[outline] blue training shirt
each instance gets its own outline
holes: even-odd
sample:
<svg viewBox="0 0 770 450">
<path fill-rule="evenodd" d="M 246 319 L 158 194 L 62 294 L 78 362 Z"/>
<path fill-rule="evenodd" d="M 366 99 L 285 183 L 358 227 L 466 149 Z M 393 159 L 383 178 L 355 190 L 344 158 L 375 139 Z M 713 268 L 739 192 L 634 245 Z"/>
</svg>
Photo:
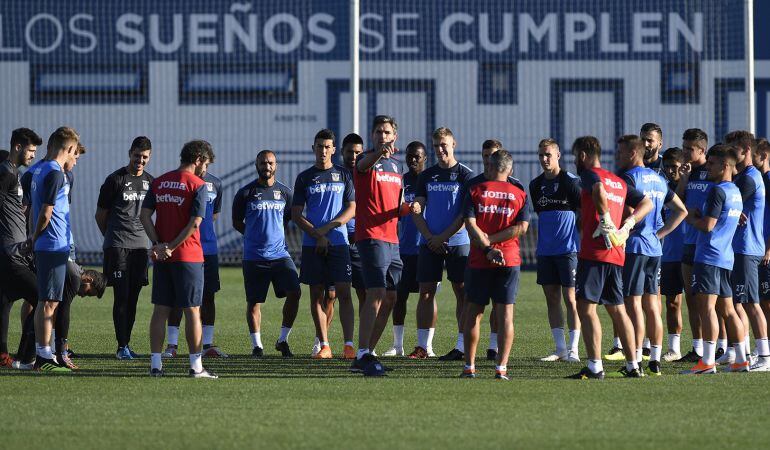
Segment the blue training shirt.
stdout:
<svg viewBox="0 0 770 450">
<path fill-rule="evenodd" d="M 213 215 L 218 214 L 221 210 L 222 198 L 222 183 L 220 179 L 207 172 L 203 178 L 205 185 L 206 213 L 200 225 L 200 231 L 201 243 L 204 255 L 216 255 L 218 252 L 217 237 L 214 227 Z"/>
<path fill-rule="evenodd" d="M 717 218 L 717 222 L 712 231 L 707 233 L 698 231 L 694 261 L 698 263 L 708 264 L 729 270 L 733 269 L 734 257 L 732 242 L 738 223 L 739 218 L 743 208 L 740 191 L 732 182 L 723 181 L 713 186 L 709 191 L 703 209 L 703 217 Z"/>
<path fill-rule="evenodd" d="M 529 185 L 530 197 L 534 210 L 538 215 L 538 238 L 536 256 L 552 256 L 573 253 L 579 251 L 579 234 L 576 224 L 576 213 L 580 207 L 580 199 L 581 195 L 579 178 L 562 169 L 557 177 L 549 179 L 542 174 L 532 180 Z"/>
<path fill-rule="evenodd" d="M 305 218 L 315 227 L 320 227 L 334 219 L 344 208 L 346 203 L 355 201 L 355 193 L 350 172 L 337 164 L 328 169 L 319 169 L 314 166 L 300 173 L 296 180 L 294 190 L 293 206 L 305 206 Z M 346 225 L 342 225 L 330 231 L 326 236 L 329 240 L 331 245 L 345 245 L 349 243 Z M 317 241 L 308 234 L 304 232 L 303 241 L 303 246 L 315 246 Z"/>
<path fill-rule="evenodd" d="M 681 262 L 683 253 L 684 225 L 684 220 L 679 225 L 664 238 L 662 244 L 662 253 L 661 262 Z M 662 219 L 665 220 L 670 213 L 670 209 L 664 206 L 662 213 Z M 669 182 L 668 188 L 673 191 L 676 187 L 676 182 Z"/>
<path fill-rule="evenodd" d="M 706 178 L 709 174 L 705 163 L 703 165 L 692 168 L 685 192 L 685 196 L 684 203 L 688 211 L 695 209 L 702 210 L 709 189 L 714 183 Z M 699 231 L 685 223 L 684 225 L 685 233 L 684 244 L 695 244 L 698 237 Z"/>
<path fill-rule="evenodd" d="M 234 221 L 240 221 L 245 223 L 245 229 L 243 237 L 243 259 L 249 261 L 267 261 L 290 257 L 285 240 L 284 226 L 290 219 L 290 210 L 292 203 L 292 191 L 286 186 L 278 182 L 269 187 L 261 185 L 255 180 L 237 191 L 233 200 L 232 215 Z"/>
<path fill-rule="evenodd" d="M 419 253 L 419 249 L 420 233 L 417 228 L 411 214 L 399 218 L 400 225 L 399 232 L 399 250 L 401 255 L 415 255 Z M 402 182 L 404 193 L 404 202 L 411 203 L 415 201 L 417 189 L 418 175 L 414 174 L 410 171 L 403 175 Z"/>
<path fill-rule="evenodd" d="M 733 241 L 733 249 L 736 254 L 762 256 L 765 252 L 765 242 L 763 235 L 765 208 L 765 188 L 761 173 L 753 165 L 749 165 L 735 177 L 734 183 L 741 193 L 743 205 L 743 212 L 747 217 L 746 225 L 737 227 Z"/>
<path fill-rule="evenodd" d="M 662 211 L 664 204 L 670 202 L 675 194 L 667 186 L 664 178 L 652 169 L 644 167 L 635 167 L 625 172 L 622 177 L 629 187 L 633 187 L 642 192 L 653 204 L 653 209 L 646 215 L 642 221 L 636 224 L 629 235 L 626 245 L 626 254 L 639 254 L 653 257 L 662 255 L 662 248 L 661 243 L 656 234 L 662 225 Z"/>
<path fill-rule="evenodd" d="M 431 234 L 440 234 L 458 217 L 462 214 L 463 199 L 462 195 L 462 188 L 471 177 L 473 173 L 471 169 L 458 162 L 452 167 L 444 169 L 437 164 L 432 166 L 421 173 L 418 178 L 416 193 L 416 197 L 422 197 L 426 199 L 425 208 L 423 215 Z M 467 230 L 463 227 L 448 239 L 448 246 L 468 245 L 470 242 Z M 427 241 L 424 236 L 420 236 L 419 244 L 424 245 Z"/>
<path fill-rule="evenodd" d="M 32 220 L 36 224 L 43 205 L 54 205 L 53 212 L 49 223 L 35 242 L 34 247 L 35 251 L 71 252 L 72 238 L 69 211 L 69 184 L 61 166 L 54 160 L 42 162 L 39 166 L 34 169 L 31 182 Z"/>
</svg>

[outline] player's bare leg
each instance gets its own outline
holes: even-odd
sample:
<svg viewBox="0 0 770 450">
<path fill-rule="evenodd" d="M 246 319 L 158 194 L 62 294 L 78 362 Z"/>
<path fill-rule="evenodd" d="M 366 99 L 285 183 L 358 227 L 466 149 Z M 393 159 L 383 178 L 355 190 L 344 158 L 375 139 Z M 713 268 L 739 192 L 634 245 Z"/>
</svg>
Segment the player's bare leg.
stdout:
<svg viewBox="0 0 770 450">
<path fill-rule="evenodd" d="M 652 294 L 644 294 L 641 300 L 644 317 L 644 321 L 646 325 L 645 334 L 650 340 L 650 362 L 649 367 L 654 374 L 660 374 L 660 362 L 662 350 L 663 330 L 663 325 L 661 317 L 661 307 L 658 295 Z"/>
<path fill-rule="evenodd" d="M 515 308 L 515 304 L 498 304 L 495 313 L 498 325 L 499 350 L 496 362 L 496 374 L 507 375 L 507 366 L 514 339 L 514 330 Z"/>
<path fill-rule="evenodd" d="M 692 335 L 693 343 L 693 350 L 688 355 L 684 355 L 682 359 L 688 361 L 694 360 L 695 355 L 702 357 L 703 347 L 702 320 L 702 315 L 698 313 L 700 310 L 696 295 L 692 292 L 691 283 L 693 273 L 693 266 L 683 263 L 681 264 L 684 283 L 685 301 L 688 311 L 688 319 Z"/>
<path fill-rule="evenodd" d="M 391 290 L 385 292 L 385 297 L 381 304 L 376 317 L 375 324 L 370 341 L 370 348 L 374 349 L 386 327 L 390 317 L 390 315 L 396 302 L 396 291 Z"/>
<path fill-rule="evenodd" d="M 319 284 L 310 286 L 310 292 L 311 300 L 310 305 L 311 313 L 315 326 L 316 336 L 319 340 L 321 346 L 319 352 L 313 357 L 319 359 L 327 359 L 332 357 L 328 339 L 328 321 L 325 308 L 326 300 L 326 290 L 324 285 Z"/>
<path fill-rule="evenodd" d="M 471 378 L 475 377 L 475 363 L 476 351 L 480 336 L 480 323 L 483 316 L 485 307 L 471 302 L 466 303 L 466 310 L 463 316 L 465 320 L 463 330 L 466 337 L 464 341 L 464 352 L 465 366 L 461 376 L 465 378 Z"/>
</svg>

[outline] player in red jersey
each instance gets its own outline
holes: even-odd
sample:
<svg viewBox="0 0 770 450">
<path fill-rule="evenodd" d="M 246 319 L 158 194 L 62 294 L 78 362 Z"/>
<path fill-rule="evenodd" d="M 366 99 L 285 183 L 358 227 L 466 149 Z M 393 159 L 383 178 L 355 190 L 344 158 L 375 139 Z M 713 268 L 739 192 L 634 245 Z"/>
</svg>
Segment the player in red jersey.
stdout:
<svg viewBox="0 0 770 450">
<path fill-rule="evenodd" d="M 622 284 L 622 269 L 625 259 L 624 243 L 631 229 L 652 210 L 652 202 L 634 188 L 628 188 L 624 181 L 612 173 L 602 168 L 600 163 L 601 149 L 598 139 L 592 136 L 578 137 L 572 146 L 577 172 L 581 179 L 581 214 L 582 232 L 576 280 L 576 295 L 579 315 L 588 357 L 588 366 L 569 378 L 582 379 L 602 379 L 604 375 L 601 357 L 601 325 L 596 309 L 597 304 L 604 304 L 622 341 L 626 358 L 626 366 L 620 372 L 627 377 L 638 377 L 642 376 L 636 360 L 636 349 L 633 325 L 627 314 L 623 303 Z M 626 205 L 634 209 L 624 222 L 619 231 L 614 224 L 621 223 Z"/>
<path fill-rule="evenodd" d="M 151 256 L 155 261 L 153 272 L 152 301 L 154 308 L 150 325 L 151 363 L 150 375 L 156 377 L 163 376 L 161 357 L 165 335 L 166 322 L 173 308 L 182 308 L 184 313 L 186 334 L 189 349 L 190 367 L 189 375 L 193 378 L 218 378 L 202 367 L 202 327 L 200 314 L 203 292 L 203 264 L 204 260 L 199 228 L 206 211 L 207 196 L 205 183 L 200 177 L 206 170 L 212 150 L 209 142 L 197 140 L 186 143 L 181 150 L 179 168 L 154 179 L 144 200 L 140 216 L 143 227 L 152 243 Z M 154 212 L 156 216 L 155 224 L 151 219 Z"/>
<path fill-rule="evenodd" d="M 463 209 L 464 222 L 472 241 L 467 267 L 465 271 L 465 288 L 466 297 L 463 332 L 465 337 L 464 344 L 465 367 L 461 377 L 475 378 L 475 356 L 479 338 L 480 322 L 484 314 L 484 310 L 490 299 L 497 306 L 494 310 L 498 333 L 498 351 L 496 357 L 495 379 L 507 380 L 507 364 L 513 340 L 514 330 L 513 320 L 515 299 L 517 294 L 521 261 L 518 238 L 528 230 L 529 212 L 528 198 L 523 187 L 518 181 L 509 178 L 513 163 L 511 155 L 502 149 L 492 154 L 483 178 L 476 177 L 466 185 Z"/>
</svg>

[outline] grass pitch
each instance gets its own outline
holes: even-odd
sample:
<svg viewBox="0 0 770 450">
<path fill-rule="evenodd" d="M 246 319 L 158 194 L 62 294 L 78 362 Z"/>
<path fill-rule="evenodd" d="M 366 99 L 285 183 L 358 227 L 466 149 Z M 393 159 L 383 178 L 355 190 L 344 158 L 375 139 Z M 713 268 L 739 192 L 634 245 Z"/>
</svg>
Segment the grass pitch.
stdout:
<svg viewBox="0 0 770 450">
<path fill-rule="evenodd" d="M 530 271 L 522 274 L 515 325 L 516 333 L 509 382 L 494 381 L 492 362 L 477 361 L 478 379 L 458 379 L 462 362 L 412 361 L 404 358 L 382 359 L 396 370 L 384 379 L 368 379 L 347 372 L 349 364 L 343 360 L 315 361 L 309 358 L 313 333 L 306 291 L 290 342 L 297 358 L 282 360 L 272 348 L 280 326 L 281 300 L 269 299 L 264 308 L 262 333 L 267 357 L 252 360 L 244 314 L 245 304 L 240 269 L 222 268 L 222 291 L 217 296 L 216 343 L 232 357 L 225 360 L 209 360 L 204 363 L 220 375 L 220 380 L 193 380 L 185 377 L 188 365 L 184 343 L 180 338 L 180 357 L 164 363 L 167 375 L 163 380 L 148 377 L 149 289 L 143 290 L 132 346 L 146 357 L 132 362 L 116 361 L 109 290 L 102 300 L 77 298 L 73 305 L 70 343 L 79 356 L 80 372 L 64 376 L 41 375 L 0 369 L 0 401 L 4 427 L 0 448 L 195 448 L 384 448 L 674 448 L 759 448 L 770 438 L 767 422 L 770 374 L 724 374 L 694 377 L 674 375 L 687 366 L 664 363 L 664 376 L 632 380 L 577 381 L 562 379 L 583 367 L 577 364 L 539 362 L 552 348 L 543 295 Z M 452 348 L 456 333 L 452 291 L 444 288 L 439 295 L 439 322 L 434 343 L 437 354 Z M 415 343 L 414 308 L 416 296 L 411 296 L 405 341 L 408 348 Z M 341 329 L 336 318 L 331 332 L 333 352 L 342 354 Z M 18 316 L 13 314 L 10 338 L 11 348 L 18 342 Z M 381 353 L 393 343 L 390 327 L 378 348 Z M 611 338 L 611 330 L 605 313 L 605 349 Z M 483 324 L 481 350 L 483 356 L 488 328 Z M 621 363 L 605 362 L 605 371 L 617 370 Z M 687 350 L 691 342 L 683 340 L 682 349 Z"/>
</svg>

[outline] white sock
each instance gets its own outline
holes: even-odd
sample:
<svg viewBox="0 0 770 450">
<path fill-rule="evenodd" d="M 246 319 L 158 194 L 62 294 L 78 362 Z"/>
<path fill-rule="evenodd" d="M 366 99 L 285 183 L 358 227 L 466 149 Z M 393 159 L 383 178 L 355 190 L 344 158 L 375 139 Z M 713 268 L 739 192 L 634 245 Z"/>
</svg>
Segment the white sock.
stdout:
<svg viewBox="0 0 770 450">
<path fill-rule="evenodd" d="M 755 344 L 756 346 L 758 356 L 770 356 L 770 345 L 766 336 L 765 338 L 761 338 L 756 340 Z"/>
<path fill-rule="evenodd" d="M 394 347 L 396 348 L 403 349 L 404 327 L 403 325 L 393 325 Z"/>
<path fill-rule="evenodd" d="M 644 349 L 649 349 L 651 348 L 651 344 L 649 338 L 644 337 L 642 347 Z"/>
<path fill-rule="evenodd" d="M 37 349 L 36 352 L 39 357 L 46 359 L 52 359 L 53 357 L 52 353 L 51 346 L 48 345 L 44 346 L 37 346 L 36 344 Z"/>
<path fill-rule="evenodd" d="M 280 334 L 278 340 L 278 342 L 288 342 L 288 338 L 293 328 L 289 327 L 284 327 L 283 325 L 280 329 Z"/>
<path fill-rule="evenodd" d="M 623 349 L 623 346 L 619 337 L 614 337 L 613 342 L 613 346 L 620 349 Z"/>
<path fill-rule="evenodd" d="M 709 365 L 714 365 L 715 363 L 716 343 L 713 341 L 705 341 L 703 347 L 702 360 L 704 364 Z"/>
<path fill-rule="evenodd" d="M 151 353 L 151 369 L 156 369 L 161 370 L 162 368 L 162 362 L 161 353 Z"/>
<path fill-rule="evenodd" d="M 680 342 L 681 334 L 668 334 L 668 350 L 673 352 L 677 354 L 681 354 Z"/>
<path fill-rule="evenodd" d="M 418 329 L 417 331 L 417 335 L 418 347 L 420 347 L 426 350 L 428 349 L 429 343 L 429 336 L 430 332 L 429 329 Z"/>
<path fill-rule="evenodd" d="M 657 345 L 651 345 L 650 350 L 650 360 L 653 361 L 658 361 L 659 363 L 661 356 L 661 350 L 662 352 L 661 346 Z"/>
<path fill-rule="evenodd" d="M 323 342 L 320 342 L 321 347 L 325 347 L 324 346 L 328 347 L 329 345 L 330 344 L 326 341 L 321 341 Z"/>
<path fill-rule="evenodd" d="M 320 341 L 318 337 L 316 335 L 314 342 L 314 346 L 319 347 L 320 345 Z"/>
<path fill-rule="evenodd" d="M 642 348 L 638 348 L 636 349 L 635 360 L 638 362 L 642 362 L 643 358 L 643 352 Z"/>
<path fill-rule="evenodd" d="M 721 349 L 724 351 L 728 350 L 727 349 L 727 339 L 717 339 L 717 349 Z"/>
<path fill-rule="evenodd" d="M 578 353 L 578 349 L 580 336 L 580 330 L 571 330 L 569 331 L 570 343 L 570 350 L 575 353 L 577 354 Z"/>
<path fill-rule="evenodd" d="M 490 332 L 489 337 L 489 344 L 488 348 L 491 350 L 498 351 L 498 342 L 497 337 L 498 339 L 498 334 L 493 332 Z"/>
<path fill-rule="evenodd" d="M 745 337 L 743 342 L 745 354 L 750 354 L 751 352 L 750 337 L 748 333 Z"/>
<path fill-rule="evenodd" d="M 465 364 L 464 366 L 464 370 L 469 371 L 474 371 L 475 369 L 475 365 L 473 364 Z"/>
<path fill-rule="evenodd" d="M 169 345 L 178 346 L 179 331 L 179 327 L 177 326 L 167 326 L 168 343 Z"/>
<path fill-rule="evenodd" d="M 354 347 L 354 343 L 351 341 L 345 341 L 344 344 L 345 346 Z"/>
<path fill-rule="evenodd" d="M 360 359 L 365 355 L 369 353 L 369 349 L 359 349 L 357 350 L 356 359 Z"/>
<path fill-rule="evenodd" d="M 455 349 L 459 350 L 460 352 L 464 352 L 464 338 L 463 333 L 458 333 Z"/>
<path fill-rule="evenodd" d="M 694 351 L 700 356 L 703 356 L 704 347 L 703 343 L 703 339 L 693 339 L 692 343 Z"/>
<path fill-rule="evenodd" d="M 507 366 L 503 365 L 496 365 L 495 368 L 497 372 L 506 373 L 507 371 Z"/>
<path fill-rule="evenodd" d="M 551 330 L 552 336 L 554 341 L 557 354 L 562 354 L 567 351 L 566 346 L 564 328 L 552 328 Z"/>
<path fill-rule="evenodd" d="M 626 361 L 626 370 L 630 371 L 639 368 L 639 363 L 636 361 L 634 361 L 630 362 Z"/>
<path fill-rule="evenodd" d="M 57 347 L 56 346 L 55 341 L 56 343 L 56 330 L 52 328 L 51 337 L 49 342 L 49 346 L 53 348 Z"/>
<path fill-rule="evenodd" d="M 429 352 L 433 349 L 432 344 L 435 332 L 435 328 L 429 328 L 428 331 L 427 344 L 426 342 L 427 347 L 424 348 Z"/>
<path fill-rule="evenodd" d="M 202 325 L 202 345 L 212 345 L 214 336 L 214 325 Z"/>
<path fill-rule="evenodd" d="M 593 360 L 589 359 L 587 363 L 588 367 L 589 370 L 593 373 L 597 373 L 603 371 L 603 364 L 601 359 L 597 360 Z"/>
<path fill-rule="evenodd" d="M 202 362 L 202 354 L 200 353 L 194 353 L 196 354 L 191 354 L 189 355 L 190 365 L 191 369 L 196 373 L 200 373 L 203 369 Z"/>
<path fill-rule="evenodd" d="M 746 362 L 746 354 L 747 356 L 746 350 L 745 343 L 743 342 L 732 344 L 735 351 L 735 363 L 742 363 Z"/>
<path fill-rule="evenodd" d="M 262 344 L 261 338 L 261 334 L 260 332 L 256 332 L 254 333 L 250 333 L 252 348 L 258 347 L 263 348 L 264 348 Z"/>
</svg>

